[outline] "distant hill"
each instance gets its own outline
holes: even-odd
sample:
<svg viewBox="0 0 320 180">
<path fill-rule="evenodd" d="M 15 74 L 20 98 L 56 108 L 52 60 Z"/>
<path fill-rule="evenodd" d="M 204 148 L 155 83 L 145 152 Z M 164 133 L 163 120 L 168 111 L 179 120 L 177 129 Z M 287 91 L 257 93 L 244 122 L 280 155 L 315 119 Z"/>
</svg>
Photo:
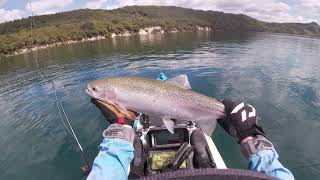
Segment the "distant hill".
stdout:
<svg viewBox="0 0 320 180">
<path fill-rule="evenodd" d="M 31 32 L 30 30 L 32 18 L 31 17 L 0 24 L 0 54 L 8 55 L 23 49 L 60 43 L 64 43 L 70 41 L 78 41 L 98 36 L 108 38 L 116 34 L 133 33 L 139 33 L 140 29 L 152 26 L 159 26 L 164 32 L 179 31 L 192 31 L 196 30 L 200 27 L 209 27 L 213 30 L 218 31 L 262 32 L 285 33 L 299 35 L 315 36 L 320 37 L 320 26 L 315 22 L 306 24 L 298 23 L 271 23 L 263 22 L 242 14 L 233 14 L 214 11 L 207 11 L 197 10 L 168 6 L 129 6 L 113 10 L 97 10 L 83 9 L 49 15 L 35 16 L 34 19 L 36 29 L 33 29 L 33 42 L 31 42 Z M 39 38 L 37 45 L 36 36 Z"/>
</svg>

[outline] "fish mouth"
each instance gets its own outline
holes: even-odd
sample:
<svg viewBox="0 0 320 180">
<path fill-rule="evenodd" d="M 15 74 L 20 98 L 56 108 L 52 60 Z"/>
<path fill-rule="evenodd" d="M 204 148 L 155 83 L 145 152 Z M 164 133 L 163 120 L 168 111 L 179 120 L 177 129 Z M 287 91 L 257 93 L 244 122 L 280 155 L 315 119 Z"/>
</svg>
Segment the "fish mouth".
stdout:
<svg viewBox="0 0 320 180">
<path fill-rule="evenodd" d="M 90 86 L 91 85 L 87 85 L 86 89 L 85 90 L 87 94 L 91 97 L 91 101 L 92 99 L 95 100 L 100 100 L 100 101 L 108 103 L 109 102 L 107 102 L 103 99 L 98 97 L 100 96 L 94 91 L 93 90 Z"/>
<path fill-rule="evenodd" d="M 88 84 L 85 90 L 87 94 L 93 98 L 95 98 L 96 100 L 94 93 L 93 91 L 92 93 L 92 89 Z"/>
</svg>

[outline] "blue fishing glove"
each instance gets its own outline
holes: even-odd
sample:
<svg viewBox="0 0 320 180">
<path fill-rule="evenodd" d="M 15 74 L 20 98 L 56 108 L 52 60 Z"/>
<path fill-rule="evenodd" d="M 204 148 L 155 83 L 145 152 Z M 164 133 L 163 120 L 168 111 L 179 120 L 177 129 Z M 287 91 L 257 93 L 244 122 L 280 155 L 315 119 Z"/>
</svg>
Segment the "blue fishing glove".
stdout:
<svg viewBox="0 0 320 180">
<path fill-rule="evenodd" d="M 229 100 L 223 100 L 222 102 L 225 106 L 225 111 L 226 115 L 223 119 L 219 119 L 218 122 L 225 130 L 227 132 L 236 139 L 239 144 L 243 141 L 242 140 L 250 136 L 254 136 L 259 135 L 265 136 L 265 134 L 262 128 L 263 127 L 258 126 L 257 123 L 257 118 L 258 116 L 256 111 L 254 107 L 249 104 L 243 102 L 239 103 L 236 103 Z"/>
</svg>

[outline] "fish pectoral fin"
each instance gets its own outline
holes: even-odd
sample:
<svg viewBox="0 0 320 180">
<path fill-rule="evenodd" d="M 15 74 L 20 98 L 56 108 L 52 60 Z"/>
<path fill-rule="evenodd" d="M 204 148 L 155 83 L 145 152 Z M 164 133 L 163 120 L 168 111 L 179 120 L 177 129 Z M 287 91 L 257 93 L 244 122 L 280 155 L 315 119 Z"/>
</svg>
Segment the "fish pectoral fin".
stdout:
<svg viewBox="0 0 320 180">
<path fill-rule="evenodd" d="M 165 126 L 166 126 L 167 130 L 172 134 L 174 134 L 174 121 L 172 119 L 168 118 L 162 118 L 163 121 Z"/>
<path fill-rule="evenodd" d="M 106 87 L 105 92 L 106 90 L 105 97 L 108 102 L 109 103 L 113 104 L 116 103 L 117 98 L 116 93 L 116 88 L 112 87 Z"/>
<path fill-rule="evenodd" d="M 115 105 L 116 108 L 127 117 L 123 117 L 126 118 L 133 118 L 132 115 L 133 117 L 132 113 L 133 112 L 131 112 L 124 107 L 122 106 Z"/>
<path fill-rule="evenodd" d="M 166 82 L 179 86 L 180 88 L 187 89 L 192 89 L 188 79 L 187 75 L 181 75 L 171 78 L 167 79 Z"/>
</svg>

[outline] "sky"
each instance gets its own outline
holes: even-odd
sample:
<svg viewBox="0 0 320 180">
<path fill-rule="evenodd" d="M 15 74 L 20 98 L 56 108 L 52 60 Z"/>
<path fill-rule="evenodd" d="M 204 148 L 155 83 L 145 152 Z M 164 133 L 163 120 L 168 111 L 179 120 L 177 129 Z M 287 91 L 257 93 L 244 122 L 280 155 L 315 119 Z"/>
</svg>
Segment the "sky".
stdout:
<svg viewBox="0 0 320 180">
<path fill-rule="evenodd" d="M 219 11 L 238 14 L 240 13 L 245 14 L 263 21 L 272 22 L 293 22 L 308 23 L 314 21 L 320 24 L 320 0 L 0 0 L 0 23 L 22 18 L 30 16 L 32 12 L 37 15 L 49 14 L 83 8 L 98 9 L 113 9 L 130 5 L 153 5 L 176 6 L 195 9 Z"/>
</svg>

